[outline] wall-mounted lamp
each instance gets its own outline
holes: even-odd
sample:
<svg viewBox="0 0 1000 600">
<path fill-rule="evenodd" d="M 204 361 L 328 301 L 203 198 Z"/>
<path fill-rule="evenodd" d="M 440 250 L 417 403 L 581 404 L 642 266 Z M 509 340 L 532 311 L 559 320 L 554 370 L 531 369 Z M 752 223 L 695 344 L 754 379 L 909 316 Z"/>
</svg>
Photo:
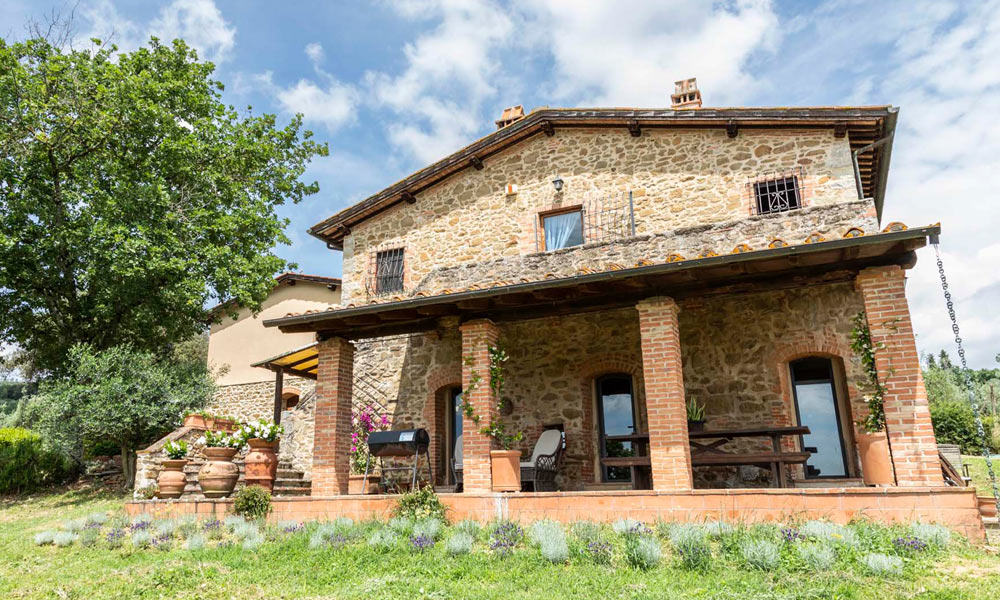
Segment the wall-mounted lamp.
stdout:
<svg viewBox="0 0 1000 600">
<path fill-rule="evenodd" d="M 565 183 L 561 177 L 556 177 L 552 182 L 556 192 L 561 192 Z"/>
</svg>

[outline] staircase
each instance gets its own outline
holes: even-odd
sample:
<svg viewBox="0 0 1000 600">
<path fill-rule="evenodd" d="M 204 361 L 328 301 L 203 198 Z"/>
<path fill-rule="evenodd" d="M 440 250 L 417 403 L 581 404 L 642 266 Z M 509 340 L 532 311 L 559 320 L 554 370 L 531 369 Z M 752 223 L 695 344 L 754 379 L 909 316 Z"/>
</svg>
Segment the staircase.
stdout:
<svg viewBox="0 0 1000 600">
<path fill-rule="evenodd" d="M 304 472 L 293 469 L 291 464 L 284 462 L 279 462 L 273 493 L 274 497 L 309 496 L 311 489 L 311 481 L 304 479 Z M 184 491 L 183 498 L 198 499 L 204 498 L 197 476 L 198 472 L 205 463 L 204 457 L 199 454 L 194 454 L 190 459 L 184 470 L 187 481 Z M 243 461 L 235 461 L 240 471 L 240 481 L 243 482 L 244 466 Z"/>
</svg>

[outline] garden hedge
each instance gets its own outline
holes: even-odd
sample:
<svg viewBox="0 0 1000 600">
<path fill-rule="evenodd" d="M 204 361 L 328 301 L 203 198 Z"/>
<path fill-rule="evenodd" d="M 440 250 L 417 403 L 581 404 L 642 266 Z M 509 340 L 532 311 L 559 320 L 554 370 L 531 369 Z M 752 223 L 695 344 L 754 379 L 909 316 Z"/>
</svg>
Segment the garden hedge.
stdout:
<svg viewBox="0 0 1000 600">
<path fill-rule="evenodd" d="M 21 428 L 0 428 L 0 494 L 19 493 L 33 490 L 39 487 L 64 482 L 73 476 L 74 470 L 71 462 L 58 452 L 46 448 L 41 437 L 37 433 Z"/>
</svg>

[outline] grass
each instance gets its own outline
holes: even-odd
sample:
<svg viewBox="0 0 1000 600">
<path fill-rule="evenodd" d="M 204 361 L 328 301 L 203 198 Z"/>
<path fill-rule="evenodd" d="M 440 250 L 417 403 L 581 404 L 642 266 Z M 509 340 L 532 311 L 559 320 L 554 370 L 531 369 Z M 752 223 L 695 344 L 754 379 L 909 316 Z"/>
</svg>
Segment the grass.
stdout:
<svg viewBox="0 0 1000 600">
<path fill-rule="evenodd" d="M 122 523 L 114 517 L 101 525 L 98 543 L 86 547 L 78 539 L 69 546 L 35 545 L 35 534 L 61 530 L 63 524 L 99 513 L 120 511 L 124 496 L 90 491 L 62 491 L 0 503 L 0 598 L 331 598 L 603 598 L 848 598 L 853 599 L 924 598 L 928 599 L 995 598 L 1000 585 L 1000 559 L 953 537 L 949 546 L 904 555 L 901 575 L 875 575 L 861 565 L 870 552 L 893 554 L 893 538 L 909 531 L 904 528 L 887 528 L 863 523 L 850 527 L 851 536 L 834 529 L 826 539 L 804 538 L 774 526 L 736 527 L 734 531 L 709 536 L 712 557 L 707 566 L 687 570 L 671 548 L 669 523 L 639 533 L 615 533 L 610 526 L 564 528 L 570 551 L 568 562 L 550 562 L 526 538 L 504 559 L 487 549 L 492 527 L 468 533 L 475 540 L 471 553 L 449 554 L 446 545 L 456 527 L 442 529 L 439 542 L 421 551 L 414 550 L 410 537 L 399 533 L 393 547 L 373 549 L 366 540 L 386 526 L 375 522 L 325 526 L 330 538 L 343 535 L 343 542 L 310 547 L 310 540 L 321 526 L 312 523 L 298 529 L 288 524 L 259 528 L 264 541 L 247 550 L 228 527 L 226 534 L 209 534 L 200 523 L 176 523 L 172 541 L 134 550 L 128 540 L 118 549 L 108 548 L 106 533 Z M 626 567 L 625 549 L 636 534 L 653 541 L 662 549 L 662 560 L 646 570 Z M 740 552 L 748 540 L 767 540 L 779 546 L 779 564 L 772 569 L 747 564 Z M 829 569 L 813 570 L 800 558 L 799 545 L 832 547 L 838 557 Z M 587 543 L 610 547 L 609 565 L 587 553 Z M 160 522 L 149 529 L 156 531 L 171 529 Z M 184 536 L 198 538 L 190 550 Z"/>
<path fill-rule="evenodd" d="M 986 465 L 985 459 L 981 456 L 976 456 L 962 455 L 962 463 L 969 465 L 969 475 L 972 480 L 971 485 L 977 488 L 977 495 L 982 496 L 992 496 L 993 492 Z M 995 473 L 1000 477 L 1000 457 L 993 457 L 992 461 Z"/>
</svg>

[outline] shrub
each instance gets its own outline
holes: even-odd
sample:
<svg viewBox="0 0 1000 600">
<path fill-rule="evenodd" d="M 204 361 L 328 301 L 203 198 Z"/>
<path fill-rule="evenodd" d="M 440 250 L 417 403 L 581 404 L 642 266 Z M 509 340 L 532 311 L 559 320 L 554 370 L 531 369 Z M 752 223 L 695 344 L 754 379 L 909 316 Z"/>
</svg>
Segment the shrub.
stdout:
<svg viewBox="0 0 1000 600">
<path fill-rule="evenodd" d="M 655 567 L 660 561 L 663 554 L 658 541 L 654 537 L 646 536 L 630 536 L 626 539 L 625 550 L 625 557 L 626 561 L 631 567 L 644 570 Z"/>
<path fill-rule="evenodd" d="M 541 520 L 533 523 L 529 526 L 527 535 L 529 543 L 536 547 L 540 547 L 543 541 L 549 539 L 556 537 L 565 537 L 561 526 L 556 522 L 549 520 Z"/>
<path fill-rule="evenodd" d="M 81 546 L 90 547 L 96 544 L 100 532 L 98 527 L 88 527 L 79 534 L 79 539 Z"/>
<path fill-rule="evenodd" d="M 641 523 L 637 520 L 629 518 L 624 519 L 619 519 L 612 524 L 612 530 L 617 534 L 622 535 L 641 526 Z"/>
<path fill-rule="evenodd" d="M 44 545 L 52 543 L 57 532 L 49 530 L 37 533 L 34 536 L 34 545 Z"/>
<path fill-rule="evenodd" d="M 598 540 L 601 536 L 601 531 L 600 526 L 595 523 L 587 521 L 577 521 L 572 524 L 570 528 L 571 534 L 580 541 L 584 543 L 589 543 Z"/>
<path fill-rule="evenodd" d="M 232 515 L 225 517 L 223 523 L 227 528 L 232 529 L 238 525 L 245 523 L 247 521 L 244 517 L 237 515 Z M 206 522 L 206 527 L 212 522 Z"/>
<path fill-rule="evenodd" d="M 92 523 L 102 525 L 108 522 L 109 518 L 106 513 L 95 512 L 90 514 L 86 517 L 86 523 Z"/>
<path fill-rule="evenodd" d="M 75 475 L 75 467 L 70 460 L 57 451 L 46 448 L 40 435 L 24 428 L 0 428 L 0 493 L 21 493 L 33 490 L 39 487 L 61 483 L 70 479 Z"/>
<path fill-rule="evenodd" d="M 158 493 L 158 485 L 154 483 L 144 486 L 135 488 L 133 494 L 136 499 L 150 500 L 156 497 Z"/>
<path fill-rule="evenodd" d="M 804 544 L 797 547 L 799 556 L 808 569 L 814 571 L 824 571 L 830 569 L 834 564 L 836 557 L 834 551 L 829 547 L 816 544 Z"/>
<path fill-rule="evenodd" d="M 152 540 L 152 534 L 147 531 L 137 531 L 132 533 L 131 538 L 131 543 L 134 548 L 145 548 L 149 546 Z"/>
<path fill-rule="evenodd" d="M 489 539 L 489 547 L 498 557 L 505 557 L 511 554 L 516 546 L 524 539 L 524 533 L 522 528 L 517 523 L 510 521 L 499 521 L 490 526 Z"/>
<path fill-rule="evenodd" d="M 560 533 L 560 535 L 549 538 L 543 539 L 540 545 L 540 550 L 543 557 L 553 563 L 563 563 L 567 561 L 569 557 L 569 548 L 564 535 Z"/>
<path fill-rule="evenodd" d="M 155 535 L 167 538 L 171 538 L 174 534 L 178 526 L 176 521 L 169 519 L 154 521 L 152 525 Z"/>
<path fill-rule="evenodd" d="M 198 534 L 193 534 L 186 540 L 184 548 L 190 551 L 194 551 L 203 549 L 206 545 L 207 541 L 204 535 Z"/>
<path fill-rule="evenodd" d="M 777 567 L 780 559 L 779 550 L 778 546 L 773 542 L 767 540 L 753 539 L 746 539 L 740 543 L 740 553 L 745 564 L 753 568 L 768 571 L 772 570 Z"/>
<path fill-rule="evenodd" d="M 709 521 L 704 524 L 703 527 L 707 535 L 716 538 L 721 538 L 730 535 L 736 530 L 731 524 L 724 522 L 719 522 Z"/>
<path fill-rule="evenodd" d="M 394 516 L 408 518 L 415 521 L 433 518 L 446 522 L 446 509 L 434 491 L 430 485 L 411 491 L 401 496 L 394 510 Z"/>
<path fill-rule="evenodd" d="M 74 533 L 67 531 L 62 531 L 55 533 L 52 540 L 55 545 L 59 547 L 66 547 L 70 545 L 75 541 L 76 541 L 78 536 Z"/>
<path fill-rule="evenodd" d="M 709 566 L 712 558 L 711 550 L 705 530 L 695 525 L 689 524 L 677 524 L 670 529 L 669 534 L 670 543 L 678 555 L 684 568 L 703 570 Z"/>
<path fill-rule="evenodd" d="M 878 553 L 873 553 L 863 556 L 861 561 L 868 573 L 879 576 L 898 575 L 902 572 L 903 562 L 901 558 Z"/>
<path fill-rule="evenodd" d="M 410 538 L 410 545 L 411 549 L 418 552 L 422 552 L 431 548 L 432 548 L 435 542 L 434 539 L 425 535 L 412 535 Z"/>
<path fill-rule="evenodd" d="M 186 457 L 188 453 L 188 446 L 187 442 L 183 440 L 177 441 L 169 441 L 164 444 L 163 449 L 169 459 L 176 460 L 182 459 Z"/>
<path fill-rule="evenodd" d="M 255 524 L 251 523 L 242 523 L 232 527 L 233 536 L 240 540 L 244 540 L 259 535 L 259 530 Z"/>
<path fill-rule="evenodd" d="M 263 545 L 265 540 L 264 536 L 258 531 L 255 534 L 247 536 L 242 543 L 242 549 L 250 551 L 255 551 Z"/>
<path fill-rule="evenodd" d="M 481 529 L 481 525 L 475 520 L 468 519 L 460 522 L 455 526 L 455 529 L 460 532 L 467 534 L 474 539 L 479 533 Z"/>
<path fill-rule="evenodd" d="M 426 537 L 433 541 L 438 539 L 443 528 L 442 522 L 436 519 L 425 519 L 418 522 L 413 526 L 412 533 L 414 537 Z"/>
<path fill-rule="evenodd" d="M 248 519 L 262 519 L 268 515 L 272 509 L 271 498 L 271 493 L 266 489 L 260 486 L 252 485 L 243 487 L 234 494 L 233 511 L 238 515 Z"/>
<path fill-rule="evenodd" d="M 466 532 L 462 531 L 456 531 L 448 540 L 445 547 L 446 553 L 453 555 L 467 554 L 471 552 L 474 541 L 473 536 Z"/>
<path fill-rule="evenodd" d="M 397 534 L 393 531 L 389 529 L 378 529 L 372 533 L 368 540 L 368 544 L 374 549 L 381 552 L 387 551 L 397 545 L 398 538 Z"/>
<path fill-rule="evenodd" d="M 120 548 L 124 544 L 125 532 L 123 529 L 117 528 L 115 529 L 109 530 L 105 536 L 105 541 L 108 547 L 112 549 Z"/>
<path fill-rule="evenodd" d="M 397 533 L 403 535 L 408 535 L 413 532 L 414 520 L 408 517 L 395 517 L 388 522 L 388 528 Z"/>
<path fill-rule="evenodd" d="M 86 524 L 86 520 L 81 518 L 82 519 L 75 519 L 64 521 L 62 525 L 62 529 L 69 532 L 76 533 L 82 531 Z"/>
<path fill-rule="evenodd" d="M 951 538 L 951 531 L 944 526 L 932 524 L 916 523 L 910 526 L 910 534 L 914 537 L 928 545 L 940 548 L 947 546 Z"/>
<path fill-rule="evenodd" d="M 966 400 L 937 400 L 930 403 L 930 412 L 935 435 L 939 443 L 955 444 L 959 445 L 963 454 L 982 454 L 982 439 L 978 435 L 973 413 L 971 406 Z M 993 420 L 989 417 L 984 417 L 983 422 L 987 440 L 992 440 Z M 991 447 L 991 452 L 998 449 Z"/>
<path fill-rule="evenodd" d="M 582 552 L 588 559 L 596 564 L 610 564 L 612 556 L 612 547 L 610 543 L 595 539 L 587 543 L 586 547 Z"/>
</svg>

